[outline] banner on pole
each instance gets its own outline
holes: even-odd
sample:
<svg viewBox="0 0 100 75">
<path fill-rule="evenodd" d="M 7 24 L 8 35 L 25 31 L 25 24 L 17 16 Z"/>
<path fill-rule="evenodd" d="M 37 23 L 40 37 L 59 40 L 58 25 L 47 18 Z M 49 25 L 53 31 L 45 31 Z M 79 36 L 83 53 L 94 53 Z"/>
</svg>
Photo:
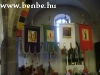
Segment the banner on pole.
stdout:
<svg viewBox="0 0 100 75">
<path fill-rule="evenodd" d="M 93 49 L 92 39 L 92 35 L 91 28 L 89 25 L 79 24 L 79 30 L 80 44 L 80 49 L 84 51 L 91 50 Z"/>
<path fill-rule="evenodd" d="M 36 52 L 39 53 L 40 51 L 40 27 L 32 26 L 25 26 L 24 29 L 24 40 L 25 46 L 24 44 L 25 49 L 24 47 L 26 53 L 30 51 L 32 53 Z"/>
<path fill-rule="evenodd" d="M 43 25 L 44 39 L 44 51 L 49 52 L 49 50 L 51 54 L 52 53 L 58 50 L 58 46 L 56 32 L 56 27 L 55 26 Z"/>
<path fill-rule="evenodd" d="M 65 47 L 68 51 L 71 47 L 74 48 L 76 47 L 75 34 L 75 28 L 74 23 L 69 23 L 67 24 L 62 24 L 59 26 L 60 36 L 59 34 L 60 38 L 60 42 L 59 45 L 60 49 L 63 49 Z M 71 44 L 71 45 L 70 46 L 70 44 Z"/>
</svg>

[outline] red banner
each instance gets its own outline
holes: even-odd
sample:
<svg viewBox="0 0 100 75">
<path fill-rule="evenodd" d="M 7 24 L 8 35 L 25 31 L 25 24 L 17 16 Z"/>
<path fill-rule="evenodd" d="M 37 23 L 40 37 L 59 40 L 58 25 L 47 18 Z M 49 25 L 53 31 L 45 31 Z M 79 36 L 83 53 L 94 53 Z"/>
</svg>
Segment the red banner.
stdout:
<svg viewBox="0 0 100 75">
<path fill-rule="evenodd" d="M 80 49 L 84 51 L 91 50 L 93 49 L 92 39 L 92 35 L 91 28 L 89 25 L 79 24 L 79 30 L 80 44 Z"/>
</svg>

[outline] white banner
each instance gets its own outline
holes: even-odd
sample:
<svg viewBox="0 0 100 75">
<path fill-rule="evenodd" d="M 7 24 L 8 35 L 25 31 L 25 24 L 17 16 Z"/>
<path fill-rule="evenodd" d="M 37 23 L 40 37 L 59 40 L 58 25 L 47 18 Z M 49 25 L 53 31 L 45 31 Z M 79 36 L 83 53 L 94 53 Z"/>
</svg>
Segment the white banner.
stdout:
<svg viewBox="0 0 100 75">
<path fill-rule="evenodd" d="M 59 33 L 60 38 L 59 45 L 60 49 L 63 49 L 64 47 L 65 45 L 65 47 L 68 51 L 71 47 L 71 45 L 73 49 L 74 48 L 76 47 L 75 34 L 75 24 L 73 23 L 68 23 L 66 24 L 60 24 L 59 27 L 60 35 Z"/>
</svg>

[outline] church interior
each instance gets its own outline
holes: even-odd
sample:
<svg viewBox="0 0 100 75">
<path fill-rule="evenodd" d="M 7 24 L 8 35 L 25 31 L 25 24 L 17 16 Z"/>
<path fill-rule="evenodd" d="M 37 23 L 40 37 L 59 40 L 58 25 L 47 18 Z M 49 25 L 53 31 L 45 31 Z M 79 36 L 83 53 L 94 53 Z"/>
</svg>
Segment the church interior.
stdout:
<svg viewBox="0 0 100 75">
<path fill-rule="evenodd" d="M 100 24 L 100 1 L 98 0 L 42 0 L 0 0 L 0 52 L 0 75 L 100 75 Z M 18 4 L 23 7 L 16 8 L 18 7 L 2 7 L 3 3 L 5 6 L 6 4 L 10 5 L 14 4 Z"/>
</svg>

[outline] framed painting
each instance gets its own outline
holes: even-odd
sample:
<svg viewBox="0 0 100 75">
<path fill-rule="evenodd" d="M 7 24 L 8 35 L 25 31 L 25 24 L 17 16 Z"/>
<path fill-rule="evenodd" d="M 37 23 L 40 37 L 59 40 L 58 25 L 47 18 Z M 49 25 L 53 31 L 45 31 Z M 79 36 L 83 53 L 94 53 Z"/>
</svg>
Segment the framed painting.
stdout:
<svg viewBox="0 0 100 75">
<path fill-rule="evenodd" d="M 63 38 L 67 38 L 65 37 L 71 38 L 71 27 L 63 27 Z"/>
</svg>

